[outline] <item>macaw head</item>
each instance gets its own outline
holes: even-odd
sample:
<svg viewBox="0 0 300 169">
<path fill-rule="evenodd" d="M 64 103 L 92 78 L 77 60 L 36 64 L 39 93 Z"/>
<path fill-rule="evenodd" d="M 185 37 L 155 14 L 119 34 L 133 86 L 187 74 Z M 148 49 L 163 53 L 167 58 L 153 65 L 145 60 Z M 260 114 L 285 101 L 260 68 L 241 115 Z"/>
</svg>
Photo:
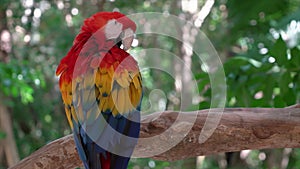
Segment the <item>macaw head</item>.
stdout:
<svg viewBox="0 0 300 169">
<path fill-rule="evenodd" d="M 80 32 L 76 37 L 73 43 L 72 47 L 68 53 L 61 61 L 56 71 L 56 75 L 60 75 L 65 71 L 69 71 L 67 74 L 73 75 L 74 66 L 81 51 L 84 53 L 90 51 L 93 46 L 96 42 L 99 50 L 103 50 L 107 46 L 109 51 L 114 45 L 118 45 L 119 48 L 123 44 L 123 50 L 129 49 L 132 43 L 134 37 L 134 33 L 136 30 L 136 25 L 133 21 L 123 14 L 116 12 L 98 12 L 85 20 Z M 88 60 L 89 57 L 84 57 L 79 60 L 80 63 Z M 90 37 L 93 40 L 89 41 Z M 105 44 L 109 42 L 110 45 Z M 68 78 L 71 79 L 71 76 Z M 82 71 L 83 69 L 79 69 Z"/>
<path fill-rule="evenodd" d="M 136 30 L 136 25 L 133 21 L 123 14 L 122 14 L 118 12 L 98 12 L 89 18 L 84 21 L 84 24 L 82 28 L 82 31 L 87 31 L 91 33 L 95 33 L 96 31 L 100 31 L 102 32 L 100 33 L 105 35 L 106 40 L 114 40 L 120 47 L 121 43 L 123 45 L 123 49 L 125 50 L 129 49 L 132 43 L 134 35 L 134 33 Z"/>
</svg>

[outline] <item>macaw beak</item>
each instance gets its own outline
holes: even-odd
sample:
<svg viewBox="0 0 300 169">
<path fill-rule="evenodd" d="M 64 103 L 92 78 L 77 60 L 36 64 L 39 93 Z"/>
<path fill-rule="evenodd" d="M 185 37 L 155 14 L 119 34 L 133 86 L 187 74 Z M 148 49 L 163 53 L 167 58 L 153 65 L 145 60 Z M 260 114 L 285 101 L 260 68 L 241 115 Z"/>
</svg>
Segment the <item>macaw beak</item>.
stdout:
<svg viewBox="0 0 300 169">
<path fill-rule="evenodd" d="M 128 28 L 123 31 L 122 32 L 120 37 L 123 45 L 123 48 L 125 51 L 129 49 L 130 48 L 134 38 L 134 31 L 132 29 Z"/>
</svg>

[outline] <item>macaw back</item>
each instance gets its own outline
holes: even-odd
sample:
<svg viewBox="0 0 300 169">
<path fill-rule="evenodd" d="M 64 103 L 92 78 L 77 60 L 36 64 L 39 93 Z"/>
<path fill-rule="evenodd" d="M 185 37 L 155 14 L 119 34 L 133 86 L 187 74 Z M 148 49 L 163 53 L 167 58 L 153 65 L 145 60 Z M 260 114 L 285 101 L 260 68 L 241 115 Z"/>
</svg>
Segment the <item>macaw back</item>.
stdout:
<svg viewBox="0 0 300 169">
<path fill-rule="evenodd" d="M 142 96 L 142 81 L 137 62 L 125 50 L 121 49 L 116 39 L 107 38 L 103 28 L 111 19 L 117 19 L 125 16 L 122 14 L 113 12 L 97 13 L 86 20 L 79 34 L 75 39 L 72 47 L 68 53 L 62 60 L 58 66 L 56 74 L 60 76 L 59 85 L 65 107 L 66 116 L 74 134 L 74 138 L 80 158 L 83 162 L 86 169 L 126 169 L 131 155 L 136 144 L 140 128 L 140 107 Z"/>
</svg>

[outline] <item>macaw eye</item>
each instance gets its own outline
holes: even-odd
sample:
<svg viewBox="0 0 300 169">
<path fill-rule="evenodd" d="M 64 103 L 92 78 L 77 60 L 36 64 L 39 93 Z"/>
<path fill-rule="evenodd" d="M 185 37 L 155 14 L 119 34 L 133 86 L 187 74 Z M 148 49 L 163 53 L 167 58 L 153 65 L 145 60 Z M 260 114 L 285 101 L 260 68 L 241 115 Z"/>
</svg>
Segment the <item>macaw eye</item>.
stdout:
<svg viewBox="0 0 300 169">
<path fill-rule="evenodd" d="M 116 19 L 112 19 L 107 22 L 109 23 L 113 23 L 111 24 L 117 25 L 119 23 Z"/>
</svg>

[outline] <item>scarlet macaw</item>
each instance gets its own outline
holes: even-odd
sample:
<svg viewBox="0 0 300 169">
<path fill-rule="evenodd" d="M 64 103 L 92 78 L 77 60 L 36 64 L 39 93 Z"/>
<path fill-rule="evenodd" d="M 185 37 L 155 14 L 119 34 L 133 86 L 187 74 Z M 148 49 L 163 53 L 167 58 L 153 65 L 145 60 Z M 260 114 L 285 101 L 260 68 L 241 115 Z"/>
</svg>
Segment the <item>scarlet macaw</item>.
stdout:
<svg viewBox="0 0 300 169">
<path fill-rule="evenodd" d="M 127 168 L 128 162 L 132 153 L 138 137 L 140 128 L 140 107 L 142 96 L 142 86 L 141 77 L 137 63 L 131 55 L 125 51 L 131 46 L 136 26 L 134 22 L 124 15 L 118 12 L 100 12 L 93 15 L 85 20 L 80 32 L 76 37 L 70 50 L 67 54 L 61 61 L 56 71 L 56 75 L 60 76 L 59 85 L 65 107 L 66 114 L 69 124 L 73 131 L 76 145 L 78 153 L 86 169 L 123 169 Z M 123 50 L 120 46 L 123 45 Z"/>
</svg>

